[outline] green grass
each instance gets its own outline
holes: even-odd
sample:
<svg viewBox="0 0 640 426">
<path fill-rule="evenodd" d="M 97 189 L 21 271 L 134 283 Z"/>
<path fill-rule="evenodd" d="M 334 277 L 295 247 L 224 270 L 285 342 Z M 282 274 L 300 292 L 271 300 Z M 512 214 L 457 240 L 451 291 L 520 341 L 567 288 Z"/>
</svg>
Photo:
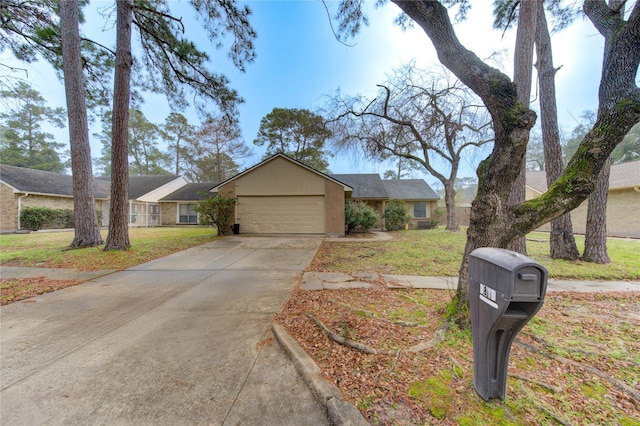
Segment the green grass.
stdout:
<svg viewBox="0 0 640 426">
<path fill-rule="evenodd" d="M 466 241 L 466 232 L 448 232 L 441 228 L 432 230 L 401 231 L 393 232 L 394 240 L 373 242 L 369 241 L 337 242 L 325 242 L 314 263 L 316 269 L 339 272 L 363 272 L 406 275 L 439 276 L 457 277 Z M 549 270 L 550 277 L 558 279 L 589 280 L 640 280 L 640 240 L 609 239 L 607 245 L 611 263 L 603 265 L 580 261 L 575 262 L 550 259 L 549 253 L 548 233 L 534 233 L 528 236 L 527 247 L 529 257 L 537 261 Z M 584 236 L 575 236 L 580 251 L 584 246 Z"/>
<path fill-rule="evenodd" d="M 60 267 L 87 270 L 124 269 L 179 251 L 214 240 L 217 232 L 212 228 L 196 227 L 158 227 L 156 228 L 131 228 L 129 232 L 131 248 L 125 251 L 103 251 L 103 246 L 91 248 L 69 250 L 68 246 L 73 239 L 73 232 L 39 232 L 23 234 L 0 235 L 0 265 L 5 266 Z M 102 231 L 102 236 L 106 241 L 106 231 Z"/>
</svg>

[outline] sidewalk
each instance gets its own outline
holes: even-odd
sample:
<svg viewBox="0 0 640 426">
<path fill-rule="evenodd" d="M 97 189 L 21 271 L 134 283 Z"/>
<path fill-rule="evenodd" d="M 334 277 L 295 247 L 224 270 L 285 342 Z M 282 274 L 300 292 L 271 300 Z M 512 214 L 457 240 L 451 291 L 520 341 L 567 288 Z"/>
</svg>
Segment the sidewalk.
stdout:
<svg viewBox="0 0 640 426">
<path fill-rule="evenodd" d="M 458 281 L 457 277 L 434 277 L 416 276 L 357 273 L 352 274 L 328 272 L 306 272 L 303 277 L 301 288 L 307 290 L 355 288 L 366 288 L 374 286 L 370 281 L 383 280 L 390 288 L 440 289 L 456 291 Z M 640 291 L 640 282 L 636 281 L 583 281 L 557 280 L 549 279 L 547 288 L 548 292 L 559 291 L 594 292 L 627 291 Z"/>
</svg>

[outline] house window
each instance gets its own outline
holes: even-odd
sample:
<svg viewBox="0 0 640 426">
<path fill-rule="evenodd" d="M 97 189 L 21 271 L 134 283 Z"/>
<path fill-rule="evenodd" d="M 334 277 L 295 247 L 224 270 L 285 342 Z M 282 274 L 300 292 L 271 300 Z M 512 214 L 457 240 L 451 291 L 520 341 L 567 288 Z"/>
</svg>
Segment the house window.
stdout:
<svg viewBox="0 0 640 426">
<path fill-rule="evenodd" d="M 153 224 L 156 225 L 160 223 L 160 209 L 159 205 L 155 204 L 150 204 L 149 207 L 149 224 Z"/>
<path fill-rule="evenodd" d="M 195 210 L 195 204 L 179 204 L 179 223 L 186 224 L 198 224 L 197 213 Z"/>
<path fill-rule="evenodd" d="M 424 202 L 415 202 L 413 205 L 413 216 L 416 218 L 425 218 L 427 217 L 426 210 L 426 203 Z"/>
</svg>

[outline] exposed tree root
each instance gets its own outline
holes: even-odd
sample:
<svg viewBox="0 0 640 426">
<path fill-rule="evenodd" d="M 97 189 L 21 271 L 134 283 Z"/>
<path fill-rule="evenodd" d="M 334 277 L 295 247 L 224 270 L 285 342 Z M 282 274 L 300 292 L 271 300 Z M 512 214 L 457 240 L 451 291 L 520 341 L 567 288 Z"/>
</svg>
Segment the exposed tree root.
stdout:
<svg viewBox="0 0 640 426">
<path fill-rule="evenodd" d="M 640 392 L 639 392 L 632 388 L 622 381 L 605 373 L 598 369 L 589 365 L 577 362 L 561 356 L 543 351 L 536 347 L 516 339 L 515 343 L 528 350 L 540 354 L 544 356 L 587 371 L 609 382 L 617 390 L 625 394 L 636 402 L 636 404 L 640 403 Z"/>
<path fill-rule="evenodd" d="M 413 353 L 420 352 L 424 350 L 432 348 L 443 341 L 444 341 L 446 332 L 449 326 L 449 322 L 445 321 L 436 331 L 434 337 L 427 342 L 423 342 L 413 346 L 407 349 L 407 352 L 411 352 Z"/>
<path fill-rule="evenodd" d="M 379 352 L 375 349 L 369 346 L 352 340 L 341 336 L 328 329 L 322 322 L 313 315 L 311 313 L 307 313 L 307 316 L 333 340 L 340 344 L 350 347 L 365 353 L 372 354 L 378 354 Z"/>
<path fill-rule="evenodd" d="M 389 354 L 394 352 L 386 351 L 380 351 L 367 345 L 344 337 L 332 331 L 323 323 L 311 313 L 307 313 L 307 316 L 323 331 L 327 334 L 329 338 L 338 343 L 369 354 Z M 437 329 L 433 338 L 426 342 L 423 342 L 406 349 L 407 352 L 416 353 L 432 348 L 436 345 L 444 340 L 446 332 L 449 326 L 449 322 L 445 322 Z M 396 362 L 400 352 L 400 349 L 396 355 Z"/>
</svg>

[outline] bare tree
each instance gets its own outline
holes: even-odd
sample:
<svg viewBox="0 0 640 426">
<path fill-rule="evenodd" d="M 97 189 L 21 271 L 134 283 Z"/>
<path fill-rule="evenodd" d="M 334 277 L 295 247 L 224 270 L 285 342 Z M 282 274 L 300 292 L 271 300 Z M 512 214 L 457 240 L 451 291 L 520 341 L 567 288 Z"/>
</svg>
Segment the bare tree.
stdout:
<svg viewBox="0 0 640 426">
<path fill-rule="evenodd" d="M 187 154 L 189 158 L 189 165 L 185 171 L 189 179 L 199 182 L 221 182 L 238 173 L 239 169 L 238 161 L 251 155 L 251 151 L 242 139 L 238 125 L 220 117 L 209 116 L 195 132 L 186 147 Z"/>
<path fill-rule="evenodd" d="M 520 104 L 515 86 L 509 78 L 498 70 L 489 66 L 462 45 L 457 38 L 446 9 L 440 2 L 424 0 L 406 1 L 392 0 L 404 13 L 423 29 L 434 45 L 440 61 L 480 97 L 492 116 L 495 137 L 492 154 L 478 167 L 479 189 L 473 204 L 464 255 L 459 275 L 458 302 L 461 308 L 468 300 L 468 255 L 478 247 L 506 247 L 515 239 L 575 208 L 593 191 L 598 176 L 609 156 L 635 123 L 640 122 L 640 90 L 635 81 L 640 59 L 640 2 L 635 4 L 626 21 L 602 0 L 586 0 L 583 5 L 583 11 L 606 40 L 602 73 L 599 90 L 599 108 L 596 123 L 587 134 L 560 176 L 541 197 L 512 206 L 508 202 L 512 187 L 520 171 L 514 164 L 521 164 L 525 154 L 528 135 L 535 121 L 535 113 Z M 353 9 L 361 10 L 361 3 L 342 1 L 340 5 L 348 7 L 341 14 L 343 21 L 340 30 L 353 33 L 362 19 Z"/>
<path fill-rule="evenodd" d="M 96 216 L 93 186 L 92 164 L 89 139 L 88 123 L 81 57 L 79 27 L 79 10 L 78 1 L 69 0 L 60 2 L 60 28 L 62 45 L 63 67 L 71 151 L 71 155 L 74 202 L 74 238 L 69 247 L 76 248 L 91 247 L 103 244 Z"/>
<path fill-rule="evenodd" d="M 369 158 L 385 159 L 390 155 L 406 159 L 421 165 L 423 169 L 438 179 L 444 185 L 447 216 L 446 230 L 459 231 L 455 205 L 455 183 L 463 153 L 473 147 L 477 148 L 493 140 L 489 119 L 485 109 L 475 97 L 457 81 L 451 82 L 446 75 L 434 78 L 411 64 L 398 70 L 386 85 L 381 85 L 378 97 L 370 101 L 362 97 L 350 98 L 338 98 L 333 101 L 336 118 L 330 121 L 338 147 L 362 150 Z"/>
</svg>

